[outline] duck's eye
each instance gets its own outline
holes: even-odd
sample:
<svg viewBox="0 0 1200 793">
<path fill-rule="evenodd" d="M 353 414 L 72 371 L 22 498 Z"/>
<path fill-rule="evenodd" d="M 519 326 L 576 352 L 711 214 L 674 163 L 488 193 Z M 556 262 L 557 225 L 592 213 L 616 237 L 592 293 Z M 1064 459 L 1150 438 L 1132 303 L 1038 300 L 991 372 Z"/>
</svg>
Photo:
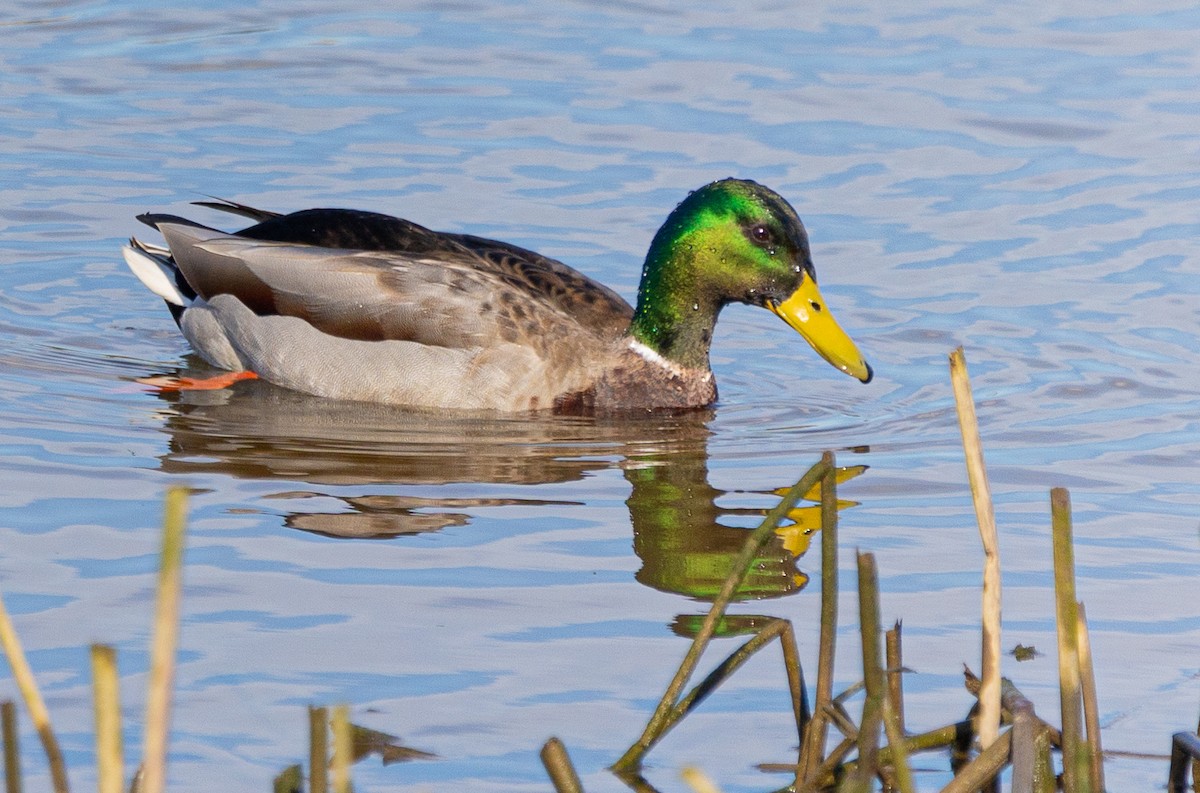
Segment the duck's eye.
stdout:
<svg viewBox="0 0 1200 793">
<path fill-rule="evenodd" d="M 770 229 L 764 225 L 760 224 L 753 226 L 750 230 L 750 237 L 756 242 L 763 244 L 771 243 L 772 237 Z"/>
</svg>

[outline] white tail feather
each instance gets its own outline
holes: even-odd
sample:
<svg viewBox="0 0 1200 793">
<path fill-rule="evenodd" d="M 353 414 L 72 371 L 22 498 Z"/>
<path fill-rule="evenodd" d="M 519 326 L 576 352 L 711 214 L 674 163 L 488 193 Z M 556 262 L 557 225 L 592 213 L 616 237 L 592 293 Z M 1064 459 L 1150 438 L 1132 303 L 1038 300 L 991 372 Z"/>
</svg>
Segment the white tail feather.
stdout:
<svg viewBox="0 0 1200 793">
<path fill-rule="evenodd" d="M 148 250 L 142 250 L 127 244 L 122 250 L 125 261 L 135 275 L 149 290 L 169 303 L 183 307 L 190 305 L 191 301 L 181 293 L 175 283 L 175 269 L 171 263 L 155 255 Z"/>
</svg>

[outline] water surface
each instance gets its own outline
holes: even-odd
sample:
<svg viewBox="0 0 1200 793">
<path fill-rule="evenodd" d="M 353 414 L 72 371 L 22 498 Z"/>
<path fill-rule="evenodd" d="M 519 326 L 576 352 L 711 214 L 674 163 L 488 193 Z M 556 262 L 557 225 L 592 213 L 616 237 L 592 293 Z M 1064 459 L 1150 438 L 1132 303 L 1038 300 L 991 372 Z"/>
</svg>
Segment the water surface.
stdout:
<svg viewBox="0 0 1200 793">
<path fill-rule="evenodd" d="M 946 372 L 946 353 L 961 343 L 968 353 L 1001 533 L 1006 645 L 1036 645 L 1043 657 L 1005 669 L 1051 721 L 1057 719 L 1048 488 L 1071 488 L 1081 597 L 1088 604 L 1107 748 L 1165 754 L 1171 732 L 1194 726 L 1200 694 L 1198 309 L 1192 275 L 1198 251 L 1200 11 L 1167 3 L 1115 6 L 964 3 L 903 7 L 757 3 L 753 8 L 466 2 L 383 11 L 315 0 L 153 8 L 122 2 L 35 2 L 5 16 L 0 125 L 0 362 L 0 585 L 39 676 L 79 787 L 92 784 L 87 642 L 101 640 L 119 647 L 131 746 L 137 746 L 161 493 L 173 482 L 194 486 L 171 774 L 174 790 L 257 789 L 304 753 L 307 703 L 351 702 L 356 722 L 397 734 L 440 760 L 355 770 L 363 788 L 547 790 L 535 751 L 550 734 L 564 739 L 590 791 L 622 789 L 604 770 L 637 735 L 686 646 L 678 625 L 701 612 L 710 577 L 747 526 L 827 448 L 868 471 L 844 486 L 843 573 L 851 581 L 854 547 L 877 553 L 885 619 L 904 618 L 910 725 L 931 728 L 967 713 L 960 663 L 977 664 L 981 559 Z M 117 251 L 142 210 L 194 212 L 187 204 L 211 194 L 279 210 L 343 205 L 401 214 L 430 227 L 497 237 L 559 257 L 632 297 L 649 238 L 687 190 L 729 175 L 760 180 L 786 195 L 807 223 L 826 298 L 876 367 L 876 381 L 864 387 L 830 369 L 768 312 L 737 306 L 723 313 L 712 355 L 722 399 L 712 412 L 621 422 L 581 419 L 430 416 L 316 400 L 252 382 L 221 393 L 158 396 L 135 379 L 196 366 L 166 313 L 127 273 Z M 793 756 L 782 670 L 771 653 L 753 662 L 651 755 L 650 779 L 671 790 L 679 767 L 699 761 L 729 791 L 766 790 L 785 782 L 753 767 Z M 754 599 L 735 610 L 793 619 L 807 664 L 815 657 L 818 585 L 803 586 L 814 562 L 775 549 L 763 561 Z M 1160 787 L 1166 761 L 1110 760 L 1111 790 Z M 840 689 L 857 671 L 853 600 L 844 599 Z M 23 745 L 32 788 L 46 780 L 32 732 Z"/>
</svg>

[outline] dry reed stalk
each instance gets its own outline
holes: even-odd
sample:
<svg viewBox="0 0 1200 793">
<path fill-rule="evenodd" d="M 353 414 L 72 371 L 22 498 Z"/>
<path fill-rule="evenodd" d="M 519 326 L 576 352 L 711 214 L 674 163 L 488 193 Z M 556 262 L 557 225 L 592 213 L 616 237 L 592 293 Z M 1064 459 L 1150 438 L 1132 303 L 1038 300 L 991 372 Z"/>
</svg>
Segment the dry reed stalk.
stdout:
<svg viewBox="0 0 1200 793">
<path fill-rule="evenodd" d="M 902 622 L 897 620 L 892 628 L 885 635 L 885 658 L 888 689 L 888 697 L 897 727 L 902 735 L 907 733 L 904 716 L 903 687 Z"/>
<path fill-rule="evenodd" d="M 902 729 L 897 715 L 889 698 L 885 697 L 883 701 L 883 720 L 885 731 L 891 751 L 888 756 L 895 780 L 895 785 L 901 793 L 913 793 L 916 789 L 910 764 L 906 737 Z M 879 763 L 886 763 L 881 751 Z"/>
<path fill-rule="evenodd" d="M 1058 780 L 1052 758 L 1053 732 L 1051 728 L 1043 726 L 1035 735 L 1035 761 L 1033 781 L 1033 793 L 1055 793 L 1058 789 Z"/>
<path fill-rule="evenodd" d="M 541 751 L 540 757 L 545 768 L 557 793 L 583 793 L 582 785 L 577 773 L 570 759 L 564 744 L 557 737 L 553 737 L 546 742 Z"/>
<path fill-rule="evenodd" d="M 797 786 L 812 779 L 822 765 L 828 730 L 827 708 L 832 701 L 832 691 L 837 623 L 838 595 L 838 524 L 835 468 L 832 455 L 827 453 L 823 460 L 829 464 L 822 478 L 821 501 L 822 520 L 821 535 L 821 620 L 816 688 L 813 715 L 804 734 L 798 763 Z"/>
<path fill-rule="evenodd" d="M 1097 689 L 1085 608 L 1084 604 L 1080 600 L 1077 604 L 1077 639 L 1083 708 L 1089 758 L 1089 777 L 1091 788 L 1094 793 L 1102 793 L 1104 789 L 1103 754 L 1097 695 Z"/>
<path fill-rule="evenodd" d="M 984 460 L 965 356 L 960 346 L 950 356 L 950 371 L 968 473 L 978 526 L 985 554 L 982 605 L 982 688 L 979 699 L 979 734 L 981 746 L 985 749 L 997 738 L 1000 721 L 1001 596 L 1000 560 L 993 505 Z"/>
<path fill-rule="evenodd" d="M 1033 705 L 1017 687 L 1008 678 L 1002 679 L 1001 696 L 1002 711 L 1006 711 L 1012 715 L 1022 711 L 1032 714 L 1040 728 L 1044 731 L 1048 731 L 1050 738 L 1055 746 L 1061 746 L 1061 732 L 1036 715 Z M 968 669 L 964 669 L 965 686 L 970 693 L 977 697 L 982 682 Z"/>
<path fill-rule="evenodd" d="M 353 747 L 352 732 L 349 720 L 349 706 L 342 704 L 334 707 L 332 714 L 333 749 L 332 768 L 332 785 L 334 793 L 351 793 L 350 774 L 350 766 L 352 762 Z"/>
<path fill-rule="evenodd" d="M 1080 776 L 1081 742 L 1081 723 L 1080 668 L 1077 637 L 1078 614 L 1076 595 L 1071 512 L 1069 493 L 1065 488 L 1053 488 L 1050 495 L 1057 624 L 1062 743 L 1063 787 L 1065 793 L 1077 793 L 1087 784 L 1086 765 L 1084 776 Z"/>
<path fill-rule="evenodd" d="M 121 793 L 124 785 L 124 757 L 116 651 L 112 646 L 92 643 L 90 649 L 93 677 L 93 700 L 95 719 L 97 779 L 99 793 Z"/>
<path fill-rule="evenodd" d="M 1013 725 L 1010 732 L 1012 749 L 1010 763 L 1012 770 L 1010 792 L 1015 793 L 1055 793 L 1059 788 L 1051 756 L 1052 744 L 1052 731 L 1031 712 L 1013 714 Z"/>
<path fill-rule="evenodd" d="M 309 754 L 309 793 L 327 793 L 328 787 L 329 756 L 328 749 L 329 716 L 326 708 L 309 706 L 310 749 Z"/>
<path fill-rule="evenodd" d="M 165 787 L 170 713 L 175 667 L 175 656 L 177 647 L 188 490 L 181 486 L 172 486 L 166 493 L 164 509 L 162 549 L 161 553 L 146 705 L 140 793 L 162 793 Z"/>
<path fill-rule="evenodd" d="M 859 552 L 857 557 L 859 612 L 863 674 L 866 693 L 858 736 L 858 755 L 854 772 L 841 788 L 848 793 L 870 791 L 873 779 L 879 772 L 879 743 L 885 685 L 881 659 L 878 586 L 874 554 Z"/>
<path fill-rule="evenodd" d="M 714 634 L 716 628 L 738 588 L 748 575 L 752 561 L 763 545 L 774 536 L 776 528 L 800 499 L 830 473 L 834 467 L 832 453 L 826 452 L 821 462 L 815 465 L 794 485 L 787 492 L 776 506 L 767 512 L 762 522 L 750 534 L 732 565 L 730 574 L 724 582 L 677 671 L 663 695 L 641 736 L 611 768 L 618 773 L 625 773 L 639 766 L 644 755 L 677 720 L 676 712 L 680 696 Z"/>
<path fill-rule="evenodd" d="M 21 771 L 16 711 L 15 703 L 10 700 L 0 701 L 0 735 L 2 735 L 4 758 L 5 788 L 6 793 L 22 793 Z"/>
<path fill-rule="evenodd" d="M 903 720 L 903 694 L 899 681 L 901 674 L 900 640 L 900 624 L 898 620 L 892 629 L 887 632 L 885 655 L 888 667 L 886 671 L 887 691 L 884 701 L 884 724 L 889 746 L 891 750 L 889 758 L 894 771 L 897 786 L 901 793 L 914 793 L 915 785 L 909 761 L 907 738 Z M 880 762 L 886 762 L 881 753 Z"/>
<path fill-rule="evenodd" d="M 0 641 L 16 682 L 42 743 L 47 757 L 53 785 L 56 793 L 67 793 L 69 786 L 62 753 L 50 721 L 49 715 L 17 635 L 3 602 L 0 597 Z"/>
<path fill-rule="evenodd" d="M 874 554 L 858 553 L 858 578 L 860 625 L 864 682 L 866 694 L 861 728 L 858 733 L 859 755 L 854 775 L 848 782 L 847 790 L 870 790 L 872 777 L 877 775 L 885 764 L 890 765 L 893 785 L 902 793 L 913 793 L 915 786 L 908 760 L 907 743 L 891 698 L 894 692 L 889 684 L 890 669 L 885 671 L 881 664 L 881 650 L 879 638 L 881 633 L 878 577 Z M 888 737 L 889 757 L 885 761 L 879 745 L 879 729 L 881 721 Z M 891 648 L 889 655 L 896 656 L 895 648 Z"/>
<path fill-rule="evenodd" d="M 1011 793 L 1034 793 L 1034 781 L 1037 758 L 1035 741 L 1038 727 L 1031 711 L 1022 710 L 1012 714 L 1012 750 L 1011 754 L 1012 776 Z"/>
</svg>

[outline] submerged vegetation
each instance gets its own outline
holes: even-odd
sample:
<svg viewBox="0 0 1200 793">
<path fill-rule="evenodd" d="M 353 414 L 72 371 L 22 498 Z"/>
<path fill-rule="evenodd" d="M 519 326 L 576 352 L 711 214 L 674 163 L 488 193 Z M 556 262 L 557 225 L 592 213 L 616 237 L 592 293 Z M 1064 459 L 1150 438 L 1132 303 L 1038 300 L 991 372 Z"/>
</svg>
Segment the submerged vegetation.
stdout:
<svg viewBox="0 0 1200 793">
<path fill-rule="evenodd" d="M 910 757 L 922 752 L 948 752 L 953 777 L 942 793 L 999 791 L 1001 774 L 1009 771 L 1013 793 L 1102 793 L 1105 783 L 1096 690 L 1084 604 L 1076 600 L 1070 499 L 1064 488 L 1050 490 L 1058 647 L 1060 729 L 1045 721 L 1013 682 L 1000 675 L 1000 563 L 993 512 L 964 357 L 960 349 L 951 355 L 951 370 L 970 484 L 984 551 L 981 676 L 964 668 L 964 685 L 977 701 L 968 716 L 922 732 L 911 732 L 904 717 L 903 650 L 900 623 L 883 630 L 875 556 L 867 551 L 857 553 L 858 618 L 861 636 L 861 680 L 835 696 L 833 686 L 838 590 L 838 484 L 858 471 L 838 468 L 831 451 L 799 479 L 746 537 L 706 616 L 690 632 L 693 642 L 641 734 L 610 767 L 635 792 L 654 793 L 640 771 L 652 748 L 760 649 L 779 643 L 798 740 L 795 761 L 762 768 L 793 777 L 781 790 L 865 792 L 878 789 L 908 793 L 917 789 Z M 811 704 L 793 626 L 786 618 L 755 619 L 748 639 L 691 688 L 687 688 L 713 637 L 722 633 L 728 606 L 738 598 L 764 546 L 802 521 L 797 504 L 803 498 L 820 499 L 821 615 L 814 698 Z M 187 490 L 176 486 L 167 492 L 141 759 L 129 788 L 134 793 L 160 793 L 164 790 L 182 572 Z M 284 770 L 273 782 L 276 793 L 350 791 L 352 763 L 376 754 L 386 763 L 434 757 L 400 744 L 397 737 L 350 724 L 347 706 L 309 708 L 310 738 L 307 776 L 299 763 Z M 115 650 L 102 644 L 91 646 L 98 791 L 115 793 L 127 789 Z M 14 628 L 0 598 L 0 639 L 22 699 L 44 748 L 55 793 L 69 791 L 66 766 L 45 705 Z M 1200 790 L 1200 735 L 1183 731 L 1173 736 L 1168 789 L 1183 793 L 1189 773 Z M 0 702 L 6 793 L 20 793 L 22 785 L 15 703 Z M 557 793 L 584 792 L 563 741 L 552 737 L 542 748 L 541 758 Z M 684 781 L 698 793 L 714 793 L 720 788 L 699 769 L 683 769 Z M 864 696 L 857 722 L 846 704 L 859 693 Z M 831 747 L 830 729 L 841 735 Z"/>
</svg>

